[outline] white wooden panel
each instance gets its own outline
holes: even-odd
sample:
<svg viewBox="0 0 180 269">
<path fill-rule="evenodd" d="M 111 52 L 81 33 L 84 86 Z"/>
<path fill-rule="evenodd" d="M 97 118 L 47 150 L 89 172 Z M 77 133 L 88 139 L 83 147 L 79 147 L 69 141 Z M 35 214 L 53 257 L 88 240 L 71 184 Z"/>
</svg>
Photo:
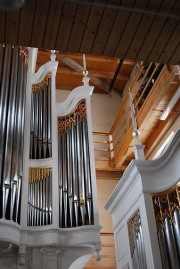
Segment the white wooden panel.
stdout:
<svg viewBox="0 0 180 269">
<path fill-rule="evenodd" d="M 47 255 L 45 256 L 44 254 L 43 259 L 43 269 L 55 269 L 59 268 L 56 266 L 58 265 L 57 262 L 57 256 L 55 255 Z"/>
</svg>

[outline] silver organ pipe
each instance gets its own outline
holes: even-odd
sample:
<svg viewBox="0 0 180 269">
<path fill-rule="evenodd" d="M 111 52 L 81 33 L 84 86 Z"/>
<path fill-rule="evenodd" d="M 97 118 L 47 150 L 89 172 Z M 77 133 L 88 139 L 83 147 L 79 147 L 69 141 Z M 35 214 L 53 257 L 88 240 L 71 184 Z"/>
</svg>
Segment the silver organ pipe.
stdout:
<svg viewBox="0 0 180 269">
<path fill-rule="evenodd" d="M 152 195 L 153 205 L 154 209 L 154 213 L 157 227 L 157 232 L 162 262 L 163 268 L 167 269 L 180 268 L 180 182 L 177 185 L 168 190 L 164 192 Z"/>
<path fill-rule="evenodd" d="M 0 78 L 0 160 L 1 164 L 0 169 L 0 217 L 20 223 L 20 206 L 23 163 L 23 148 L 24 126 L 25 98 L 27 67 L 27 54 L 26 50 L 17 46 L 5 45 L 7 46 L 0 45 L 0 73 L 2 74 Z"/>
<path fill-rule="evenodd" d="M 130 218 L 128 221 L 127 226 L 128 224 L 128 230 L 130 245 L 131 256 L 132 264 L 132 268 L 135 269 L 146 269 L 147 267 L 145 252 L 143 237 L 142 232 L 142 228 L 140 214 L 139 208 Z"/>
<path fill-rule="evenodd" d="M 30 147 L 30 159 L 42 159 L 52 157 L 52 149 L 51 126 L 51 75 L 52 74 L 48 73 L 41 82 L 32 85 L 31 106 L 31 124 Z"/>
<path fill-rule="evenodd" d="M 77 226 L 93 224 L 93 214 L 91 182 L 90 162 L 89 149 L 89 144 L 87 127 L 86 108 L 86 104 L 85 100 L 81 100 L 74 109 L 69 115 L 58 118 L 58 152 L 59 174 L 59 223 L 60 227 L 75 227 Z"/>
<path fill-rule="evenodd" d="M 27 218 L 28 222 L 28 226 L 41 226 L 48 225 L 52 224 L 52 167 L 47 167 L 45 168 L 30 168 L 29 171 L 29 176 L 28 197 L 28 214 Z"/>
</svg>

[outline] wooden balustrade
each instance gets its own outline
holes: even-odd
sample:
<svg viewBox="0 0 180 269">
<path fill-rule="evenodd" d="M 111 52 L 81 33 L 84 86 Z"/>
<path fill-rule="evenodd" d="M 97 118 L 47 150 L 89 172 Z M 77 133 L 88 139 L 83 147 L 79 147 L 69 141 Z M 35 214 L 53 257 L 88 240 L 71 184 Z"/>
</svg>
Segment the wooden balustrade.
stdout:
<svg viewBox="0 0 180 269">
<path fill-rule="evenodd" d="M 128 93 L 126 93 L 118 114 L 114 123 L 109 133 L 107 132 L 93 132 L 94 142 L 95 158 L 96 160 L 103 159 L 110 163 L 108 164 L 115 167 L 116 165 L 120 167 L 123 163 L 125 159 L 132 149 L 131 150 L 133 140 L 132 135 L 133 130 L 131 117 L 130 112 L 129 98 Z M 133 101 L 137 120 L 138 128 L 144 120 L 149 111 L 145 111 L 145 104 L 148 108 L 152 107 L 152 103 L 154 99 L 156 94 L 155 89 L 157 84 L 163 76 L 161 75 L 166 72 L 168 73 L 167 67 L 159 64 L 151 63 L 145 66 L 140 66 L 129 87 L 133 97 Z M 147 99 L 149 103 L 147 105 Z"/>
</svg>

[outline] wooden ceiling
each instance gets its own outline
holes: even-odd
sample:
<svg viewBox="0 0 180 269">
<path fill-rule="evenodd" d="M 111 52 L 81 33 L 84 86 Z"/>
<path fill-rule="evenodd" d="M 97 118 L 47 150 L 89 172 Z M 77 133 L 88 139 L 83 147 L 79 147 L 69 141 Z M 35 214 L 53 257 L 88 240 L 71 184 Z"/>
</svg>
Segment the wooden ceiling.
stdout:
<svg viewBox="0 0 180 269">
<path fill-rule="evenodd" d="M 118 58 L 94 56 L 90 55 L 86 55 L 86 64 L 88 72 L 88 77 L 90 78 L 90 82 L 91 86 L 94 86 L 94 92 L 99 93 L 110 93 L 110 91 L 117 92 L 120 96 L 122 94 L 127 82 L 129 81 L 131 73 L 133 69 L 136 64 L 136 62 L 128 60 L 123 60 L 122 63 Z M 83 55 L 70 53 L 62 54 L 56 53 L 56 59 L 59 63 L 56 78 L 56 88 L 63 90 L 72 90 L 76 87 L 82 85 L 83 71 Z M 40 51 L 39 49 L 37 58 L 36 71 L 42 65 L 50 60 L 50 53 L 45 51 Z M 121 67 L 113 83 L 112 82 L 117 69 L 120 63 L 121 63 Z"/>
<path fill-rule="evenodd" d="M 180 54 L 180 0 L 174 0 L 88 0 L 84 1 L 76 0 L 27 0 L 21 9 L 13 12 L 8 12 L 0 11 L 0 43 L 8 43 L 41 48 L 46 49 L 54 49 L 62 53 L 68 52 L 73 53 L 81 53 L 128 59 L 139 61 L 179 64 Z"/>
</svg>

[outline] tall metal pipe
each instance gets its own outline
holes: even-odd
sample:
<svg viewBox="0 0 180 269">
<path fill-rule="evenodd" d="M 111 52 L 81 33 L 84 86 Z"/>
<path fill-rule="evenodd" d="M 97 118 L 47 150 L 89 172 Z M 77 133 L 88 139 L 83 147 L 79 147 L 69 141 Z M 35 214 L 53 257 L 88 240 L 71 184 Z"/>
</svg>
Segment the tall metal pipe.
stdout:
<svg viewBox="0 0 180 269">
<path fill-rule="evenodd" d="M 78 162 L 77 155 L 74 154 L 77 154 L 77 136 L 74 124 L 72 124 L 72 134 L 74 138 L 73 143 L 73 152 L 72 150 L 73 166 L 74 169 L 73 174 L 73 185 L 74 195 L 73 193 L 74 199 L 74 203 L 75 221 L 75 225 L 78 226 L 78 218 L 79 220 L 78 213 L 78 209 L 79 203 L 78 199 L 79 195 L 78 176 Z"/>
<path fill-rule="evenodd" d="M 164 228 L 162 227 L 158 229 L 158 234 L 157 232 L 158 238 L 160 249 L 161 257 L 163 268 L 164 269 L 170 269 L 170 266 L 168 257 L 168 253 L 167 251 L 165 238 L 164 233 Z"/>
<path fill-rule="evenodd" d="M 0 183 L 2 186 L 4 182 L 3 175 L 3 168 L 5 164 L 4 159 L 4 155 L 6 142 L 6 118 L 8 106 L 8 102 L 9 86 L 10 80 L 9 82 L 10 72 L 10 67 L 11 51 L 11 46 L 9 45 L 6 46 L 4 61 L 3 66 L 3 71 L 1 87 L 0 104 L 0 131 L 0 164 L 1 162 L 0 171 L 0 175 L 1 179 Z"/>
<path fill-rule="evenodd" d="M 73 151 L 72 146 L 72 141 L 73 139 L 72 134 L 72 130 L 70 127 L 68 135 L 68 144 L 67 142 L 68 148 L 68 158 L 69 162 L 68 173 L 68 197 L 69 207 L 70 227 L 74 226 L 73 225 L 73 183 L 72 179 L 73 175 L 73 171 L 72 152 Z"/>
<path fill-rule="evenodd" d="M 48 141 L 47 132 L 48 124 L 47 115 L 47 111 L 48 97 L 47 90 L 48 92 L 48 87 L 46 84 L 43 91 L 43 146 L 44 158 L 48 157 L 47 156 L 47 145 Z"/>
<path fill-rule="evenodd" d="M 91 182 L 90 164 L 89 149 L 88 143 L 89 139 L 88 138 L 87 123 L 84 117 L 82 120 L 82 127 L 83 145 L 83 149 L 84 163 L 85 181 L 86 196 L 87 204 L 87 208 L 88 218 L 89 224 L 92 224 L 92 199 Z"/>
<path fill-rule="evenodd" d="M 42 135 L 43 123 L 42 116 L 43 118 L 42 109 L 42 104 L 43 94 L 42 96 L 43 90 L 41 90 L 38 94 L 38 154 L 39 152 L 38 157 L 40 160 L 42 157 Z"/>
<path fill-rule="evenodd" d="M 139 236 L 141 244 L 141 248 L 142 252 L 141 251 L 142 257 L 142 263 L 143 269 L 146 269 L 147 267 L 146 256 L 144 243 L 142 230 L 142 226 L 140 224 L 139 229 Z"/>
<path fill-rule="evenodd" d="M 168 252 L 169 256 L 169 260 L 170 262 L 171 268 L 179 268 L 180 265 L 179 260 L 178 254 L 177 252 L 175 240 L 172 225 L 170 220 L 167 216 L 165 219 L 165 235 L 167 247 Z"/>
<path fill-rule="evenodd" d="M 174 218 L 174 221 L 172 225 L 173 225 L 173 229 L 176 243 L 178 255 L 180 258 L 180 211 L 176 209 L 175 209 L 173 214 Z"/>
<path fill-rule="evenodd" d="M 48 114 L 47 121 L 47 132 L 48 144 L 48 148 L 47 157 L 51 157 L 52 155 L 52 148 L 51 133 L 51 123 L 52 125 L 51 120 L 52 122 L 51 115 L 51 86 L 50 79 L 48 79 L 48 83 L 49 81 L 48 86 L 48 111 L 47 116 Z"/>
<path fill-rule="evenodd" d="M 62 135 L 59 135 L 58 138 L 58 166 L 59 182 L 59 226 L 62 227 L 62 217 L 63 219 L 62 213 L 63 215 L 62 208 L 62 203 L 63 199 L 62 194 L 63 183 L 62 168 L 62 160 L 63 160 L 61 152 L 62 152 Z"/>
<path fill-rule="evenodd" d="M 10 184 L 11 180 L 11 164 L 13 157 L 13 139 L 15 120 L 15 115 L 16 109 L 15 111 L 16 101 L 16 91 L 17 75 L 18 55 L 18 49 L 16 46 L 13 50 L 12 55 L 12 62 L 11 66 L 12 70 L 11 72 L 9 90 L 8 88 L 9 93 L 8 98 L 9 102 L 7 110 L 6 132 L 5 152 L 4 157 L 4 171 L 3 175 L 4 181 L 6 184 Z"/>
<path fill-rule="evenodd" d="M 52 173 L 50 170 L 49 177 L 49 199 L 48 203 L 49 209 L 49 223 L 47 224 L 52 224 Z"/>
</svg>

